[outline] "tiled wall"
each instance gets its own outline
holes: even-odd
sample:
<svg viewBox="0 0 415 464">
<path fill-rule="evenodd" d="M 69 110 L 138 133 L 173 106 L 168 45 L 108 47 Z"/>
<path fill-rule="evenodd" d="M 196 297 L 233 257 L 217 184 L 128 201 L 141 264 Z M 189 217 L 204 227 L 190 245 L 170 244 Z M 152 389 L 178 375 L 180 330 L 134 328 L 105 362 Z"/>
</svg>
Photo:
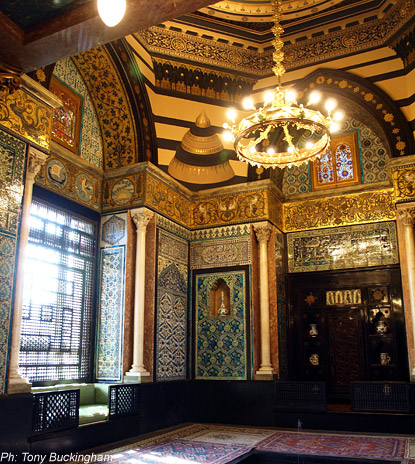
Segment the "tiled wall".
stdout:
<svg viewBox="0 0 415 464">
<path fill-rule="evenodd" d="M 323 229 L 292 233 L 287 235 L 288 253 L 288 272 L 300 272 L 319 271 L 337 269 L 348 269 L 395 264 L 399 262 L 397 243 L 396 225 L 394 221 L 389 221 L 369 224 Z"/>
<path fill-rule="evenodd" d="M 12 312 L 14 289 L 14 277 L 16 261 L 16 247 L 17 243 L 23 190 L 26 148 L 26 144 L 0 130 L 0 394 L 6 389 L 6 371 Z"/>
<path fill-rule="evenodd" d="M 188 251 L 189 245 L 187 240 L 163 229 L 159 228 L 158 233 L 157 283 L 156 306 L 156 349 L 155 360 L 156 366 L 155 375 L 156 381 L 182 380 L 187 378 L 187 366 L 188 348 L 187 337 L 188 315 Z"/>
<path fill-rule="evenodd" d="M 127 213 L 121 213 L 102 217 L 100 234 L 99 275 L 99 303 L 96 332 L 97 348 L 95 368 L 95 374 L 96 380 L 122 380 L 122 372 L 123 336 L 124 312 L 125 270 L 126 240 L 126 229 Z"/>
</svg>

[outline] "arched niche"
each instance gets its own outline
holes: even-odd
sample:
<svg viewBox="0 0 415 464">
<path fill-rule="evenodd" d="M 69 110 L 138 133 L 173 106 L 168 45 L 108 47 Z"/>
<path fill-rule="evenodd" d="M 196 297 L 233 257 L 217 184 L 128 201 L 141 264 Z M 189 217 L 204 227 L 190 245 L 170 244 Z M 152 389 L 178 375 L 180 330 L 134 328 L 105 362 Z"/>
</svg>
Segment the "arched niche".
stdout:
<svg viewBox="0 0 415 464">
<path fill-rule="evenodd" d="M 218 278 L 213 285 L 210 291 L 210 315 L 213 316 L 225 317 L 231 315 L 230 298 L 230 289 L 226 283 L 222 278 Z"/>
</svg>

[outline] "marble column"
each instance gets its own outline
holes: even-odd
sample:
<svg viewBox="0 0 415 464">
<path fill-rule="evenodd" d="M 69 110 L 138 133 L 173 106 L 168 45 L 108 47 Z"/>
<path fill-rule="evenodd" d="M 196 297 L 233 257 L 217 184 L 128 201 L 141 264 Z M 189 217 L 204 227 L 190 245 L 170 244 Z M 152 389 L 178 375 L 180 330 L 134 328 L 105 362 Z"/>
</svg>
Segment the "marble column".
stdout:
<svg viewBox="0 0 415 464">
<path fill-rule="evenodd" d="M 258 223 L 253 226 L 257 239 L 259 242 L 259 264 L 260 270 L 259 275 L 260 279 L 260 318 L 261 340 L 261 364 L 259 369 L 256 373 L 256 378 L 268 378 L 272 379 L 275 373 L 271 363 L 270 324 L 269 296 L 268 275 L 268 257 L 267 248 L 272 229 L 270 223 Z"/>
<path fill-rule="evenodd" d="M 145 208 L 130 210 L 131 217 L 136 225 L 137 233 L 136 255 L 135 278 L 134 311 L 133 363 L 131 369 L 124 375 L 124 382 L 141 382 L 150 380 L 150 373 L 144 368 L 144 345 L 145 287 L 145 266 L 146 244 L 146 230 L 147 226 L 155 213 Z"/>
<path fill-rule="evenodd" d="M 406 262 L 406 270 L 408 286 L 408 292 L 407 292 L 410 309 L 410 314 L 412 325 L 412 347 L 408 346 L 409 350 L 414 351 L 415 347 L 415 236 L 414 232 L 415 220 L 415 207 L 412 203 L 411 205 L 398 205 L 397 210 L 397 217 L 403 228 L 404 234 L 404 246 Z M 411 378 L 415 378 L 415 365 L 410 366 L 411 374 Z M 409 358 L 413 360 L 414 355 Z"/>
<path fill-rule="evenodd" d="M 7 394 L 22 393 L 31 391 L 31 385 L 28 380 L 21 376 L 18 369 L 20 346 L 21 325 L 23 301 L 24 279 L 24 266 L 29 235 L 29 227 L 30 209 L 32 200 L 33 188 L 35 177 L 46 160 L 48 155 L 30 146 L 28 155 L 22 207 L 19 241 L 19 250 L 16 270 L 15 291 L 13 313 L 11 338 L 9 367 L 7 385 Z"/>
</svg>

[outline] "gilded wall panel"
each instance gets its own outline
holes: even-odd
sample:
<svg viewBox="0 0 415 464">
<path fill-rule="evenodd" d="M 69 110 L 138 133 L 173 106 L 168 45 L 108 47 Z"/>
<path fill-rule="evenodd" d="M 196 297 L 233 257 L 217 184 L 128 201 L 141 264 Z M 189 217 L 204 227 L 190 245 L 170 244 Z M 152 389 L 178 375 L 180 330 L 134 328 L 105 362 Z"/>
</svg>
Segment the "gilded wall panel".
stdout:
<svg viewBox="0 0 415 464">
<path fill-rule="evenodd" d="M 50 148 L 50 139 L 52 119 L 52 109 L 45 105 L 23 90 L 18 90 L 12 94 L 0 99 L 0 124 L 11 130 L 18 135 L 46 149 Z"/>
<path fill-rule="evenodd" d="M 407 201 L 415 199 L 415 165 L 406 165 L 394 168 L 392 175 L 395 197 L 396 201 Z"/>
<path fill-rule="evenodd" d="M 147 174 L 145 177 L 145 201 L 146 205 L 165 215 L 171 219 L 188 226 L 189 222 L 190 201 L 186 197 L 151 175 Z"/>
<path fill-rule="evenodd" d="M 397 243 L 396 225 L 394 221 L 341 227 L 329 229 L 291 233 L 287 235 L 288 255 L 288 272 L 305 272 L 338 269 L 348 269 L 395 264 L 399 262 Z"/>
<path fill-rule="evenodd" d="M 191 252 L 190 265 L 191 269 L 200 269 L 239 265 L 251 264 L 251 260 L 250 235 L 242 237 L 222 239 L 215 239 L 191 243 Z"/>
<path fill-rule="evenodd" d="M 51 155 L 46 162 L 41 168 L 35 180 L 38 185 L 53 191 L 76 202 L 80 203 L 92 209 L 99 211 L 101 207 L 101 188 L 102 182 L 100 178 L 94 176 L 74 163 L 66 159 L 61 158 L 56 155 Z"/>
<path fill-rule="evenodd" d="M 215 225 L 226 224 L 233 222 L 239 222 L 254 221 L 268 217 L 268 190 L 261 190 L 263 191 L 246 192 L 229 195 L 218 196 L 194 201 L 192 206 L 191 227 L 203 227 Z"/>
<path fill-rule="evenodd" d="M 285 221 L 284 232 L 290 232 L 298 230 L 314 229 L 352 224 L 360 224 L 379 221 L 392 220 L 396 218 L 393 193 L 392 188 L 379 191 L 354 194 L 328 198 L 322 198 L 284 204 L 284 217 Z"/>
</svg>

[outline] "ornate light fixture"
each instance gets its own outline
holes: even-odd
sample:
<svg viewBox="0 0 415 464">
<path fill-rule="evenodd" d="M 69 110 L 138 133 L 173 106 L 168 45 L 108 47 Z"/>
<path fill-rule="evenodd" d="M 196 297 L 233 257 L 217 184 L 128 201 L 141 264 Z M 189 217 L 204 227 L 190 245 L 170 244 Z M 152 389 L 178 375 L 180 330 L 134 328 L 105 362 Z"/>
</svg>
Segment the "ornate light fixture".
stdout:
<svg viewBox="0 0 415 464">
<path fill-rule="evenodd" d="M 99 14 L 103 22 L 109 27 L 113 27 L 117 25 L 123 18 L 126 10 L 126 0 L 97 0 L 97 6 Z"/>
<path fill-rule="evenodd" d="M 285 89 L 281 85 L 281 76 L 286 72 L 283 63 L 284 54 L 282 50 L 284 43 L 281 38 L 284 28 L 279 24 L 282 17 L 281 0 L 271 0 L 274 17 L 274 25 L 272 29 L 274 36 L 272 43 L 274 47 L 273 59 L 274 63 L 273 71 L 279 81 L 275 90 L 266 92 L 263 105 L 258 110 L 255 106 L 252 99 L 248 98 L 243 101 L 243 105 L 246 110 L 256 110 L 236 124 L 236 110 L 228 110 L 228 118 L 232 121 L 232 125 L 224 124 L 225 131 L 223 135 L 225 140 L 234 141 L 234 148 L 239 159 L 257 167 L 270 168 L 298 165 L 321 156 L 328 150 L 330 143 L 330 133 L 339 129 L 336 121 L 342 119 L 343 114 L 339 111 L 331 115 L 337 103 L 332 98 L 326 102 L 327 116 L 316 110 L 311 109 L 307 106 L 318 103 L 320 96 L 318 92 L 312 92 L 306 106 L 297 104 L 295 92 Z"/>
</svg>

